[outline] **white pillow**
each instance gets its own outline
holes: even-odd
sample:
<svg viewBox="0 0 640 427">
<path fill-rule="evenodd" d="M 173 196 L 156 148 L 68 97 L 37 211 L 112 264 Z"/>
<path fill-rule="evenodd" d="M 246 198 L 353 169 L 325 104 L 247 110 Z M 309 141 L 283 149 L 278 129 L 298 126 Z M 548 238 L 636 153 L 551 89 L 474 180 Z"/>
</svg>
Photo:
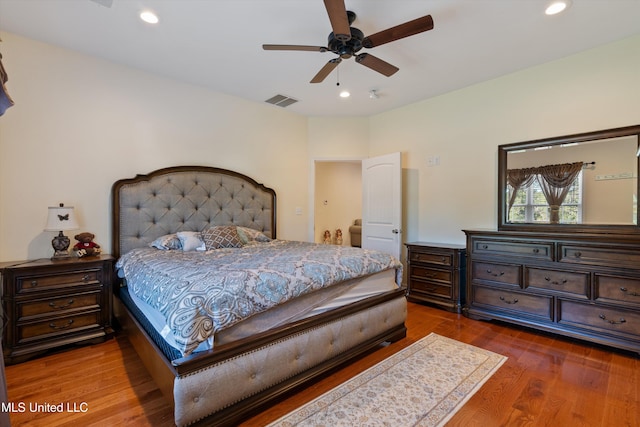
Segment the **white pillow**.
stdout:
<svg viewBox="0 0 640 427">
<path fill-rule="evenodd" d="M 201 237 L 201 232 L 184 231 L 177 233 L 178 239 L 180 240 L 183 251 L 195 251 L 193 250 L 201 251 L 205 251 L 206 247 L 204 242 Z"/>
</svg>

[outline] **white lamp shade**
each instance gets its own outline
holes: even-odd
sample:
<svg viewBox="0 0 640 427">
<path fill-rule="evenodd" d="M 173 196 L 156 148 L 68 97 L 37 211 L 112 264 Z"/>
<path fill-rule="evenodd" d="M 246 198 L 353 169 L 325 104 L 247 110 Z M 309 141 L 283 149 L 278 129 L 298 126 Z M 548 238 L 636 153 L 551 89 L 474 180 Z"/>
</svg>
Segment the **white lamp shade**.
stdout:
<svg viewBox="0 0 640 427">
<path fill-rule="evenodd" d="M 61 231 L 77 229 L 79 228 L 75 217 L 74 208 L 72 207 L 58 206 L 60 207 L 48 207 L 48 216 L 46 226 L 44 231 Z"/>
</svg>

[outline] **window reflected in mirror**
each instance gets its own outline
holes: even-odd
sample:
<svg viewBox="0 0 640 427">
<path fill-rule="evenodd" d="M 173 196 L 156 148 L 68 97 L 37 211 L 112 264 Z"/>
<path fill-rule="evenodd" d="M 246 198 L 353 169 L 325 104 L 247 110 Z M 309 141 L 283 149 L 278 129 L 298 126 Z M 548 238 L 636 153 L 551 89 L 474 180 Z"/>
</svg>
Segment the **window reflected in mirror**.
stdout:
<svg viewBox="0 0 640 427">
<path fill-rule="evenodd" d="M 624 137 L 585 141 L 578 143 L 559 144 L 509 151 L 507 155 L 507 175 L 506 195 L 507 223 L 552 224 L 605 224 L 628 225 L 637 224 L 637 166 L 638 138 L 636 134 Z"/>
</svg>

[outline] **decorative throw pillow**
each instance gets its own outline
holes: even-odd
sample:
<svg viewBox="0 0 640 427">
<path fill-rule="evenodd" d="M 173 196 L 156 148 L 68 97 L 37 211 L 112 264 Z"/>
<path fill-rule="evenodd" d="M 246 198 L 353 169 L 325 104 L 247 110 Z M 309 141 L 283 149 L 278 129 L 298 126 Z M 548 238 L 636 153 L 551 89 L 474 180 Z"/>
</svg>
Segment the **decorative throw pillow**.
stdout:
<svg viewBox="0 0 640 427">
<path fill-rule="evenodd" d="M 244 244 L 254 241 L 261 242 L 268 242 L 272 240 L 260 231 L 246 227 L 237 227 L 237 232 L 240 238 Z"/>
<path fill-rule="evenodd" d="M 243 246 L 243 242 L 239 238 L 237 230 L 235 226 L 214 226 L 203 230 L 202 235 L 207 250 L 210 250 L 222 248 L 239 248 Z"/>
<path fill-rule="evenodd" d="M 201 233 L 197 232 L 187 231 L 182 232 L 178 232 L 177 235 L 181 243 L 183 251 L 192 251 L 196 250 L 201 251 L 207 250 L 204 241 L 202 240 Z"/>
<path fill-rule="evenodd" d="M 182 249 L 181 243 L 179 238 L 178 238 L 177 234 L 169 234 L 161 236 L 154 240 L 149 246 L 162 250 L 177 250 Z"/>
</svg>

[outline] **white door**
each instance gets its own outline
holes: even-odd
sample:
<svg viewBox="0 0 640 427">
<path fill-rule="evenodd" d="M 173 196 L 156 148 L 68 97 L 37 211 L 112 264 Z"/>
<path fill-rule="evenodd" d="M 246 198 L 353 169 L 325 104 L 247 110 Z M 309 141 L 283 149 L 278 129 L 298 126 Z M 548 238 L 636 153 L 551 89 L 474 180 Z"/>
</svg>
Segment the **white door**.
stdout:
<svg viewBox="0 0 640 427">
<path fill-rule="evenodd" d="M 400 260 L 402 244 L 401 231 L 402 205 L 401 165 L 401 153 L 397 152 L 373 158 L 362 160 L 362 247 L 368 249 L 375 249 L 391 254 Z"/>
</svg>

